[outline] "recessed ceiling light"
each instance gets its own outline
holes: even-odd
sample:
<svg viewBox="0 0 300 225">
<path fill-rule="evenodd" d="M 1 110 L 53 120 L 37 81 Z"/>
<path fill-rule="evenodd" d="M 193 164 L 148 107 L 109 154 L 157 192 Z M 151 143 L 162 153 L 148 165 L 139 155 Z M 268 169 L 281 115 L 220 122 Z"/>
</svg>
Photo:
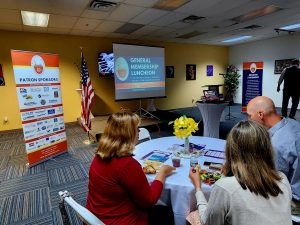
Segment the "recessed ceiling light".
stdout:
<svg viewBox="0 0 300 225">
<path fill-rule="evenodd" d="M 221 42 L 227 43 L 239 41 L 251 38 L 253 36 L 241 36 L 239 37 L 230 39 L 224 40 Z"/>
<path fill-rule="evenodd" d="M 286 30 L 290 30 L 300 28 L 300 23 L 296 23 L 298 24 L 294 24 L 282 27 L 279 29 Z"/>
<path fill-rule="evenodd" d="M 160 0 L 152 7 L 155 8 L 160 9 L 173 11 L 174 10 L 181 7 L 182 6 L 187 3 L 191 1 L 192 0 Z"/>
<path fill-rule="evenodd" d="M 24 25 L 30 26 L 47 27 L 48 25 L 49 18 L 49 14 L 41 13 L 32 12 L 28 11 L 21 11 L 22 19 Z"/>
<path fill-rule="evenodd" d="M 282 10 L 283 9 L 274 5 L 270 5 L 265 7 L 264 7 L 247 13 L 243 15 L 241 15 L 232 19 L 234 21 L 238 23 L 240 23 L 255 19 L 259 17 L 265 16 L 276 12 L 280 10 Z"/>
</svg>

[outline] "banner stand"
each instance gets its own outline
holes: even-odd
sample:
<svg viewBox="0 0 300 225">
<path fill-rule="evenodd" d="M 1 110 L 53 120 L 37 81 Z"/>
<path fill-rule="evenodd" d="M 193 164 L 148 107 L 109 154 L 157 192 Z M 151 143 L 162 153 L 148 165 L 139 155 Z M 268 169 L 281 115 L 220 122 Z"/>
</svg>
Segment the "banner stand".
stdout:
<svg viewBox="0 0 300 225">
<path fill-rule="evenodd" d="M 50 158 L 52 158 L 62 153 L 67 152 L 68 147 L 66 137 L 61 94 L 59 70 L 59 59 L 58 55 L 54 54 L 15 50 L 11 50 L 12 62 L 20 111 L 25 144 L 29 167 L 33 166 Z"/>
</svg>

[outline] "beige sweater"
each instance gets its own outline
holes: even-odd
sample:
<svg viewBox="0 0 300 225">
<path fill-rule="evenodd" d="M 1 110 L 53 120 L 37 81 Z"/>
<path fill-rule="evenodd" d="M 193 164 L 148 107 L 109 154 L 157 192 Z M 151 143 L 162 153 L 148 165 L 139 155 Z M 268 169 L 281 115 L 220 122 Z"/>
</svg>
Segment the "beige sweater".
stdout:
<svg viewBox="0 0 300 225">
<path fill-rule="evenodd" d="M 201 190 L 196 192 L 197 204 L 202 225 L 278 225 L 292 225 L 290 204 L 291 198 L 291 189 L 288 181 L 286 177 L 283 173 L 279 173 L 282 179 L 279 183 L 280 189 L 284 192 L 276 197 L 270 196 L 269 200 L 261 196 L 258 196 L 248 190 L 244 190 L 233 175 L 233 177 L 225 177 L 216 182 L 212 190 L 208 204 Z"/>
</svg>

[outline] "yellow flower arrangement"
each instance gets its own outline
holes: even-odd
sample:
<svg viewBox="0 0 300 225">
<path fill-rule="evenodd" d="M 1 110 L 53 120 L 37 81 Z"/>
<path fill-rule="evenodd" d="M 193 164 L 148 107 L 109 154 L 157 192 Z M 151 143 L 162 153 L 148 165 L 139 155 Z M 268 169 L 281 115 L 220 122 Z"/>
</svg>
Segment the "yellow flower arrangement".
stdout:
<svg viewBox="0 0 300 225">
<path fill-rule="evenodd" d="M 173 128 L 174 128 L 174 132 L 173 134 L 178 138 L 179 138 L 183 139 L 193 135 L 191 134 L 195 132 L 198 130 L 198 125 L 193 118 L 189 118 L 184 115 L 178 118 L 174 121 L 169 122 L 169 125 L 174 123 Z"/>
</svg>

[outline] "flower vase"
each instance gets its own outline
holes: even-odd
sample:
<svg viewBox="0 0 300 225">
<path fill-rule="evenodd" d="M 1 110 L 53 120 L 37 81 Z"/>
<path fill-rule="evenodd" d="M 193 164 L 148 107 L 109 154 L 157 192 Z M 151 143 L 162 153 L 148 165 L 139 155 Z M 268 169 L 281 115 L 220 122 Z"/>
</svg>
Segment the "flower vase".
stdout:
<svg viewBox="0 0 300 225">
<path fill-rule="evenodd" d="M 186 155 L 190 154 L 190 148 L 189 141 L 189 137 L 185 137 L 184 148 L 184 154 L 188 154 Z"/>
</svg>

